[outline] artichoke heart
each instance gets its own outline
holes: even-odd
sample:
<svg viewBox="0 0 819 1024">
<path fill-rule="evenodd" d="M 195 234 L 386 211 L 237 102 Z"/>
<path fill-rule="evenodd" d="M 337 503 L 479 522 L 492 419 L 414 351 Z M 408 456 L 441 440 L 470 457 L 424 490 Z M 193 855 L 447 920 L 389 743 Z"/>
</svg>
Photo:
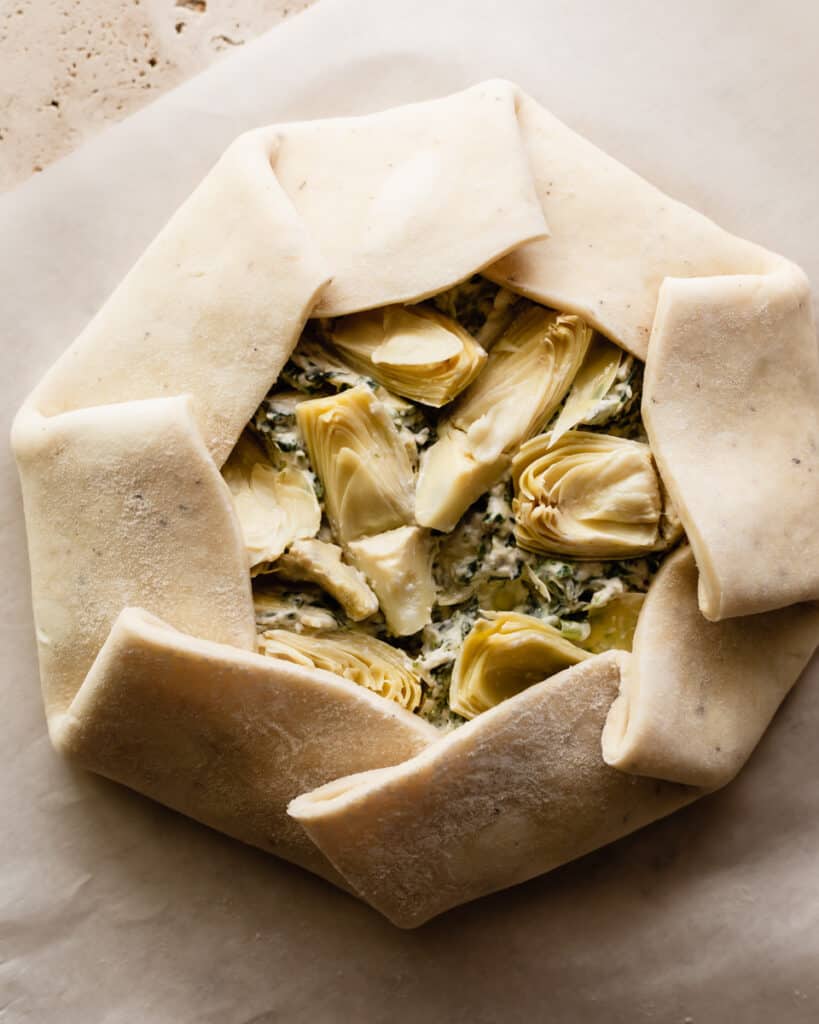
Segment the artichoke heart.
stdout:
<svg viewBox="0 0 819 1024">
<path fill-rule="evenodd" d="M 632 557 L 663 547 L 667 542 L 662 535 L 663 492 L 648 444 L 589 431 L 568 431 L 553 446 L 548 434 L 538 436 L 523 445 L 513 461 L 515 535 L 519 547 L 535 552 L 584 559 L 615 559 Z"/>
<path fill-rule="evenodd" d="M 395 394 L 437 408 L 449 402 L 473 381 L 487 360 L 484 350 L 458 323 L 431 307 L 419 306 L 410 307 L 390 306 L 384 308 L 346 316 L 337 320 L 330 331 L 331 342 L 353 369 L 372 378 Z"/>
<path fill-rule="evenodd" d="M 412 711 L 419 706 L 422 695 L 421 682 L 408 656 L 390 645 L 366 634 L 340 631 L 315 636 L 275 629 L 262 633 L 258 641 L 263 654 L 299 665 L 331 672 L 359 685 Z"/>
<path fill-rule="evenodd" d="M 483 618 L 477 621 L 467 636 L 454 665 L 449 695 L 449 707 L 463 717 L 472 718 L 550 676 L 592 656 L 563 637 L 559 631 L 536 617 L 516 612 L 487 612 Z"/>
<path fill-rule="evenodd" d="M 342 561 L 342 551 L 338 546 L 315 539 L 308 539 L 294 542 L 273 567 L 280 576 L 289 581 L 315 583 L 338 602 L 352 621 L 361 621 L 378 612 L 378 600 L 360 571 Z"/>
<path fill-rule="evenodd" d="M 428 534 L 416 526 L 406 526 L 381 534 L 350 542 L 348 549 L 357 566 L 363 571 L 374 589 L 389 629 L 394 636 L 405 636 L 416 633 L 431 621 L 431 612 L 436 593 L 432 572 L 431 551 Z"/>
<path fill-rule="evenodd" d="M 594 337 L 558 418 L 550 432 L 550 440 L 553 445 L 569 430 L 581 423 L 587 422 L 588 418 L 592 416 L 616 379 L 622 361 L 627 357 L 625 352 L 616 345 L 598 335 Z"/>
<path fill-rule="evenodd" d="M 309 475 L 294 464 L 275 469 L 249 433 L 245 432 L 241 437 L 222 469 L 222 475 L 229 487 L 244 536 L 252 574 L 261 571 L 271 562 L 275 561 L 294 540 L 314 537 L 320 528 L 321 510 Z"/>
<path fill-rule="evenodd" d="M 409 456 L 389 415 L 367 386 L 361 385 L 335 395 L 301 402 L 296 412 L 299 427 L 305 439 L 312 464 L 324 487 L 326 512 L 336 538 L 343 544 L 359 537 L 383 532 L 413 522 L 413 471 Z"/>
<path fill-rule="evenodd" d="M 421 525 L 441 530 L 450 530 L 471 503 L 502 476 L 510 457 L 519 445 L 542 429 L 568 391 L 589 347 L 593 331 L 578 316 L 562 315 L 535 305 L 516 317 L 490 352 L 484 370 L 456 403 L 450 416 L 439 426 L 439 439 L 424 455 L 418 482 L 416 519 Z"/>
</svg>

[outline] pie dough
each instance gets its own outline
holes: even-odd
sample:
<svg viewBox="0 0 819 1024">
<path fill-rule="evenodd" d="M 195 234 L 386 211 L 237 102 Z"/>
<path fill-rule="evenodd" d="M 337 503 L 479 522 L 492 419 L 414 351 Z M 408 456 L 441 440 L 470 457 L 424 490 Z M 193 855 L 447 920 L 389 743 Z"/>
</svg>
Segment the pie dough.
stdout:
<svg viewBox="0 0 819 1024">
<path fill-rule="evenodd" d="M 800 269 L 673 201 L 572 132 L 509 82 L 488 82 L 446 98 L 364 117 L 265 128 L 241 136 L 171 220 L 89 325 L 38 385 L 17 416 L 12 436 L 23 488 L 43 693 L 52 743 L 78 762 L 233 836 L 303 865 L 362 897 L 402 927 L 415 926 L 450 907 L 546 871 L 662 816 L 734 777 L 819 642 L 819 446 L 819 368 L 808 284 Z M 248 556 L 229 488 L 218 471 L 295 346 L 308 316 L 345 314 L 428 297 L 478 272 L 591 325 L 646 362 L 644 417 L 656 463 L 691 543 L 666 561 L 640 612 L 633 654 L 613 651 L 589 657 L 447 734 L 355 683 L 323 671 L 257 655 Z M 494 451 L 480 479 L 485 488 L 510 457 Z M 388 529 L 413 528 L 402 511 Z"/>
<path fill-rule="evenodd" d="M 690 548 L 683 546 L 663 563 L 643 605 L 634 639 L 633 654 L 625 665 L 620 693 L 611 710 L 601 739 L 605 762 L 626 771 L 714 789 L 730 781 L 744 764 L 797 676 L 801 673 L 816 647 L 819 628 L 819 604 L 804 603 L 770 612 L 712 623 L 703 618 L 697 605 L 698 574 Z"/>
</svg>

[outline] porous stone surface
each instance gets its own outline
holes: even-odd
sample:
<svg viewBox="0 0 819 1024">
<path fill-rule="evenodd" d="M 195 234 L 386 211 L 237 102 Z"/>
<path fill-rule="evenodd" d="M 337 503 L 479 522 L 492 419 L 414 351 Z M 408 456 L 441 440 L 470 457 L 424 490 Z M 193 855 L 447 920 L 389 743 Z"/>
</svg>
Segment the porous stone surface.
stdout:
<svg viewBox="0 0 819 1024">
<path fill-rule="evenodd" d="M 71 150 L 110 123 L 121 119 L 222 56 L 308 6 L 316 0 L 4 0 L 0 5 L 0 190 L 7 190 Z"/>
</svg>

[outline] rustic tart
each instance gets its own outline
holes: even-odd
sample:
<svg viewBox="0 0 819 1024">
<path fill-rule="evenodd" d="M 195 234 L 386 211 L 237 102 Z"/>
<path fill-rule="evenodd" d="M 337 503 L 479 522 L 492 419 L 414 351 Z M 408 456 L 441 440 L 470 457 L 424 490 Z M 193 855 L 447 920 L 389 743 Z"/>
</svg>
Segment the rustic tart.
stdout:
<svg viewBox="0 0 819 1024">
<path fill-rule="evenodd" d="M 43 693 L 50 737 L 60 754 L 213 827 L 301 865 L 359 896 L 401 927 L 413 927 L 458 904 L 528 879 L 622 836 L 731 781 L 819 644 L 819 363 L 808 281 L 790 261 L 729 234 L 606 156 L 510 83 L 491 81 L 451 96 L 358 118 L 279 125 L 246 133 L 231 146 L 21 408 L 12 435 L 23 487 Z"/>
</svg>

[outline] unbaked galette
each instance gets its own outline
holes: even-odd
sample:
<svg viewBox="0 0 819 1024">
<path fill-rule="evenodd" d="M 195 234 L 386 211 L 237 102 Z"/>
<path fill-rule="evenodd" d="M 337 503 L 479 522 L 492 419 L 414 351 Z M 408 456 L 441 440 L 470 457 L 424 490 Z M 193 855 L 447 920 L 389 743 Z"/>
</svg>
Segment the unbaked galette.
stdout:
<svg viewBox="0 0 819 1024">
<path fill-rule="evenodd" d="M 742 766 L 819 642 L 819 365 L 808 281 L 788 260 L 729 234 L 604 155 L 508 82 L 487 82 L 452 96 L 360 118 L 289 124 L 251 131 L 232 145 L 26 402 L 15 421 L 13 441 L 22 479 L 44 700 L 52 743 L 70 758 L 224 832 L 302 865 L 364 899 L 401 927 L 412 927 L 457 904 L 527 879 L 624 835 L 728 782 Z"/>
</svg>

